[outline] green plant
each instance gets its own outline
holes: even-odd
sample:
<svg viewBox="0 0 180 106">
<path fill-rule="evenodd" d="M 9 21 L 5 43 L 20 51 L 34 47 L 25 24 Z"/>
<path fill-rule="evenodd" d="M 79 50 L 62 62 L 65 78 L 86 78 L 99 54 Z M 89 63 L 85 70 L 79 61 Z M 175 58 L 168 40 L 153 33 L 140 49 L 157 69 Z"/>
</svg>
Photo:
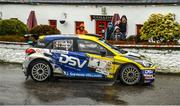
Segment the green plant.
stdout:
<svg viewBox="0 0 180 106">
<path fill-rule="evenodd" d="M 30 30 L 30 32 L 31 34 L 44 35 L 56 34 L 60 34 L 60 31 L 56 28 L 52 27 L 48 25 L 39 25 Z"/>
<path fill-rule="evenodd" d="M 140 31 L 141 37 L 139 37 L 143 40 L 146 40 L 153 39 L 153 41 L 157 42 L 161 42 L 174 41 L 175 39 L 179 39 L 180 37 L 180 25 L 179 23 L 175 21 L 175 15 L 170 13 L 166 15 L 158 14 L 152 14 L 147 21 L 146 21 L 141 29 L 141 33 Z"/>
<path fill-rule="evenodd" d="M 27 27 L 24 23 L 17 19 L 7 19 L 5 20 L 0 20 L 0 35 L 23 35 L 27 33 L 28 31 Z"/>
</svg>

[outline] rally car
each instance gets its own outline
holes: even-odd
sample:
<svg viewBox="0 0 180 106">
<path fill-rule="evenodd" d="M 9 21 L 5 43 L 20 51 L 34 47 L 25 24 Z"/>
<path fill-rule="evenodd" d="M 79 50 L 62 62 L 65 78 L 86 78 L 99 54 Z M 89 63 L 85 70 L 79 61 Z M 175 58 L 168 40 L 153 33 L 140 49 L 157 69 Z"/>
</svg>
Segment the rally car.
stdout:
<svg viewBox="0 0 180 106">
<path fill-rule="evenodd" d="M 150 60 L 143 56 L 138 54 L 125 51 L 110 44 L 105 40 L 97 36 L 92 35 L 88 34 L 86 35 L 55 35 L 41 36 L 35 46 L 29 48 L 25 50 L 26 55 L 25 60 L 23 63 L 23 71 L 27 77 L 30 76 L 33 80 L 41 82 L 45 81 L 55 76 L 59 76 L 71 78 L 93 78 L 107 79 L 115 81 L 119 81 L 123 83 L 128 85 L 132 85 L 140 83 L 152 83 L 155 78 L 155 71 L 156 67 Z"/>
</svg>

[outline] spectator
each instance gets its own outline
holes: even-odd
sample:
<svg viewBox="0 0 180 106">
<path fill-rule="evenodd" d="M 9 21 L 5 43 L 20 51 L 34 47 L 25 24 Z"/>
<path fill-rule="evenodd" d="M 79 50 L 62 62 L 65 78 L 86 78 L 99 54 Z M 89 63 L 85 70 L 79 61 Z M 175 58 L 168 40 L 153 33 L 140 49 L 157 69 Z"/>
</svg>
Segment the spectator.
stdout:
<svg viewBox="0 0 180 106">
<path fill-rule="evenodd" d="M 85 29 L 84 24 L 80 24 L 78 31 L 77 29 L 77 34 L 87 34 L 88 33 Z"/>
<path fill-rule="evenodd" d="M 117 26 L 115 26 L 114 31 L 111 38 L 112 40 L 116 40 L 116 41 L 124 39 L 123 38 L 121 31 L 120 33 L 120 28 Z"/>
<path fill-rule="evenodd" d="M 127 18 L 124 14 L 121 18 L 121 19 L 119 26 L 120 30 L 121 28 L 122 38 L 122 39 L 126 39 L 127 31 Z"/>
<path fill-rule="evenodd" d="M 109 21 L 108 26 L 105 32 L 105 38 L 106 40 L 110 40 L 112 34 L 114 30 L 114 28 L 112 22 L 110 22 Z"/>
</svg>

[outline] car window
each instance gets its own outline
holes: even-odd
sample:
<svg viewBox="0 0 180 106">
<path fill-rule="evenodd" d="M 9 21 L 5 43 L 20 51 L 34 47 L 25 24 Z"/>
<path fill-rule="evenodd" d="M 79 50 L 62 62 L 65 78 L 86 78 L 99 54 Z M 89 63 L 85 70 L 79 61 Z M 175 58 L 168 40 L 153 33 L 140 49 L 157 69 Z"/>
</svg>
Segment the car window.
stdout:
<svg viewBox="0 0 180 106">
<path fill-rule="evenodd" d="M 65 39 L 63 40 L 57 40 L 53 41 L 53 49 L 61 50 L 72 51 L 73 51 L 73 40 L 71 39 Z"/>
<path fill-rule="evenodd" d="M 39 48 L 45 48 L 47 44 L 47 43 L 42 40 L 37 40 L 37 41 L 34 46 L 34 47 Z"/>
<path fill-rule="evenodd" d="M 88 40 L 78 40 L 78 48 L 80 52 L 82 52 L 96 54 L 100 55 L 100 52 L 101 50 L 106 51 L 107 54 L 107 50 L 102 46 L 95 42 Z"/>
</svg>

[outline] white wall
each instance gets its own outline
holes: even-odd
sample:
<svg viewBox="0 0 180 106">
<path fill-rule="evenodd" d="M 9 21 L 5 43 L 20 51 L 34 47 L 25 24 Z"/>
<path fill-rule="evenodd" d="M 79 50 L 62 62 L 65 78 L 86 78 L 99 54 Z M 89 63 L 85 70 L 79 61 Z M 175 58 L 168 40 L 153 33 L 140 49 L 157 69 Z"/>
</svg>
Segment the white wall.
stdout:
<svg viewBox="0 0 180 106">
<path fill-rule="evenodd" d="M 3 19 L 12 18 L 17 18 L 21 20 L 25 23 L 27 22 L 27 19 L 31 10 L 32 10 L 36 11 L 36 15 L 38 23 L 39 24 L 48 24 L 48 19 L 55 19 L 59 21 L 63 18 L 63 13 L 67 13 L 67 22 L 63 25 L 58 22 L 58 29 L 60 29 L 63 34 L 73 34 L 75 31 L 75 21 L 84 21 L 85 23 L 86 29 L 91 33 L 95 33 L 95 21 L 91 21 L 90 16 L 91 15 L 101 15 L 101 9 L 102 7 L 106 7 L 107 13 L 107 15 L 112 15 L 115 13 L 119 13 L 121 17 L 122 15 L 126 15 L 128 19 L 128 35 L 135 35 L 136 33 L 136 28 L 135 24 L 143 24 L 144 21 L 146 21 L 150 14 L 155 13 L 160 13 L 164 14 L 171 13 L 175 13 L 176 15 L 176 19 L 179 23 L 180 21 L 180 6 L 124 6 L 120 5 L 114 6 L 107 5 L 109 6 L 104 6 L 86 5 L 88 6 L 82 5 L 46 5 L 48 4 L 40 5 L 13 5 L 1 4 L 0 7 L 0 13 L 1 11 L 3 15 L 2 17 Z"/>
</svg>

